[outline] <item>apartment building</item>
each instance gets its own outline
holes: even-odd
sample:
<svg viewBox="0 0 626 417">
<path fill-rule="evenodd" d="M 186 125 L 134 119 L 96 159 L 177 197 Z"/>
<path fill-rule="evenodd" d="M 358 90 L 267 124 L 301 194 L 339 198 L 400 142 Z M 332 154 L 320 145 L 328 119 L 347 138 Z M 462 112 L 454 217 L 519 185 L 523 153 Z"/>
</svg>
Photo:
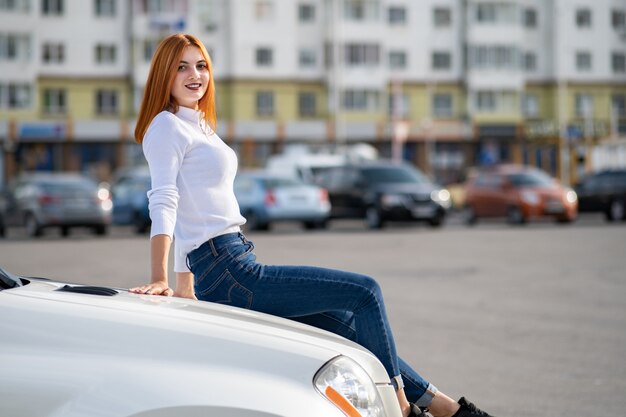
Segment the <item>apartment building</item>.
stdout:
<svg viewBox="0 0 626 417">
<path fill-rule="evenodd" d="M 134 121 L 147 76 L 151 57 L 160 39 L 174 32 L 190 32 L 201 38 L 212 55 L 218 96 L 218 133 L 238 151 L 243 166 L 262 166 L 267 157 L 291 144 L 307 144 L 314 148 L 364 142 L 375 146 L 382 155 L 409 159 L 444 183 L 458 179 L 467 167 L 493 161 L 518 161 L 540 166 L 570 182 L 590 166 L 589 151 L 603 141 L 626 135 L 626 5 L 623 0 L 505 0 L 0 0 L 0 115 L 1 171 L 7 178 L 22 169 L 96 169 L 106 172 L 141 161 L 141 151 L 132 141 Z"/>
</svg>

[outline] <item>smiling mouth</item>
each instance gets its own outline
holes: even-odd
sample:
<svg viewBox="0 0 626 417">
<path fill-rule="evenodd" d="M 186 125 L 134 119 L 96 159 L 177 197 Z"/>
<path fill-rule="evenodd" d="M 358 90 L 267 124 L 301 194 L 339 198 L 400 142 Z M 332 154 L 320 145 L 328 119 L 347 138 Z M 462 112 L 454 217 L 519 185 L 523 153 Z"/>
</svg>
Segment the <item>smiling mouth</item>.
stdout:
<svg viewBox="0 0 626 417">
<path fill-rule="evenodd" d="M 191 83 L 193 84 L 189 84 L 185 85 L 186 88 L 194 90 L 197 90 L 201 88 L 202 84 L 198 83 Z"/>
</svg>

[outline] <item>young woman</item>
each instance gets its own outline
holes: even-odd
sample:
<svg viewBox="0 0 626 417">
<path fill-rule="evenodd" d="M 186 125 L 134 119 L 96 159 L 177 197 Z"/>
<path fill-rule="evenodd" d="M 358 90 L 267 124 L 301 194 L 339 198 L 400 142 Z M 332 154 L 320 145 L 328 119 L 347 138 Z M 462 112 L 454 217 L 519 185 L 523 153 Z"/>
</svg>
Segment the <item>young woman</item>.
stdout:
<svg viewBox="0 0 626 417">
<path fill-rule="evenodd" d="M 239 231 L 245 220 L 241 215 L 233 189 L 233 182 L 237 169 L 237 155 L 216 135 L 215 87 L 210 57 L 202 43 L 194 35 L 176 34 L 163 40 L 154 55 L 135 131 L 135 138 L 142 146 L 150 170 L 152 187 L 148 194 L 151 220 L 151 283 L 130 290 L 136 293 L 186 297 L 232 305 L 288 318 L 335 332 L 360 344 L 376 355 L 384 365 L 396 389 L 403 416 L 418 415 L 422 406 L 436 417 L 458 417 L 489 416 L 462 398 L 457 403 L 435 388 L 403 361 L 398 358 L 380 287 L 374 279 L 353 273 L 314 267 L 264 265 L 256 262 L 252 243 Z M 174 291 L 168 286 L 168 255 L 174 238 L 176 285 Z"/>
</svg>

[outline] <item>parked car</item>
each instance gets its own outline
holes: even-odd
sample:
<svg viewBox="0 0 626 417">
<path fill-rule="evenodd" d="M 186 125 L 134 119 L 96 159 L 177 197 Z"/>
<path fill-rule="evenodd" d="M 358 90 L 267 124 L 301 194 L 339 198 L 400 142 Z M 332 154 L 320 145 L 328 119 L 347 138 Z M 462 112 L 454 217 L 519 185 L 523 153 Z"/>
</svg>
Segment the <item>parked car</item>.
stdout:
<svg viewBox="0 0 626 417">
<path fill-rule="evenodd" d="M 7 207 L 6 194 L 2 191 L 0 191 L 0 238 L 5 237 L 6 235 L 6 229 L 5 214 Z"/>
<path fill-rule="evenodd" d="M 147 192 L 151 189 L 151 180 L 148 168 L 143 167 L 125 171 L 117 176 L 111 188 L 113 203 L 113 214 L 112 212 L 113 223 L 119 225 L 132 225 L 137 233 L 145 233 L 150 229 L 151 223 L 149 213 Z"/>
<path fill-rule="evenodd" d="M 133 294 L 118 288 L 76 285 L 52 280 L 16 276 L 0 269 L 0 380 L 0 415 L 15 417 L 37 416 L 41 417 L 97 415 L 103 417 L 189 417 L 212 416 L 250 417 L 311 417 L 326 416 L 401 417 L 394 389 L 382 364 L 366 349 L 337 335 L 287 319 L 214 303 L 180 298 Z"/>
<path fill-rule="evenodd" d="M 388 221 L 425 221 L 434 226 L 440 226 L 444 221 L 447 211 L 451 205 L 449 191 L 433 183 L 418 169 L 408 164 L 382 160 L 377 160 L 331 168 L 319 176 L 318 184 L 327 189 L 330 197 L 332 218 L 363 218 L 371 229 L 380 228 Z"/>
<path fill-rule="evenodd" d="M 564 223 L 571 222 L 577 218 L 577 195 L 572 189 L 561 185 L 558 181 L 542 170 L 528 166 L 513 164 L 504 164 L 487 167 L 479 170 L 469 178 L 466 185 L 465 206 L 465 221 L 469 224 L 473 224 L 481 218 L 506 217 L 511 224 L 522 224 L 533 218 L 550 217 Z"/>
<path fill-rule="evenodd" d="M 32 237 L 38 237 L 43 234 L 44 228 L 59 227 L 63 236 L 67 236 L 71 228 L 78 227 L 85 227 L 92 228 L 97 235 L 106 235 L 111 221 L 112 203 L 108 191 L 99 187 L 95 181 L 76 173 L 34 173 L 21 175 L 10 183 L 7 194 L 6 225 L 24 226 L 28 235 Z"/>
<path fill-rule="evenodd" d="M 262 171 L 256 172 L 243 172 L 238 174 L 235 179 L 234 188 L 241 212 L 248 222 L 244 227 L 250 230 L 268 230 L 272 223 L 286 221 L 300 222 L 308 229 L 325 228 L 330 214 L 330 204 L 326 190 L 315 185 L 305 183 L 298 179 L 281 176 Z"/>
<path fill-rule="evenodd" d="M 575 189 L 579 199 L 579 210 L 587 212 L 603 212 L 608 221 L 626 220 L 626 169 L 617 169 L 613 170 L 603 170 L 585 177 L 576 185 Z"/>
</svg>

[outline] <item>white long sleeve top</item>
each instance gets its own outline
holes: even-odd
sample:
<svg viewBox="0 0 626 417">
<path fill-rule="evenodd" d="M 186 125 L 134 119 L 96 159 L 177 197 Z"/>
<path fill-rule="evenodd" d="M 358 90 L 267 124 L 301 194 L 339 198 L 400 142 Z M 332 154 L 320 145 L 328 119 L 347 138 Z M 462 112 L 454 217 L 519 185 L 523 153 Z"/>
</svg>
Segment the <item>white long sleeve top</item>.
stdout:
<svg viewBox="0 0 626 417">
<path fill-rule="evenodd" d="M 148 193 L 150 217 L 152 221 L 151 237 L 161 234 L 169 235 L 174 241 L 174 272 L 188 272 L 186 258 L 188 253 L 209 239 L 227 233 L 240 231 L 240 226 L 245 223 L 235 196 L 233 186 L 234 178 L 237 171 L 237 157 L 233 150 L 225 144 L 215 132 L 208 133 L 200 112 L 181 106 L 176 114 L 164 110 L 154 118 L 148 128 L 143 140 L 143 151 L 149 166 L 151 178 L 151 189 Z"/>
</svg>

